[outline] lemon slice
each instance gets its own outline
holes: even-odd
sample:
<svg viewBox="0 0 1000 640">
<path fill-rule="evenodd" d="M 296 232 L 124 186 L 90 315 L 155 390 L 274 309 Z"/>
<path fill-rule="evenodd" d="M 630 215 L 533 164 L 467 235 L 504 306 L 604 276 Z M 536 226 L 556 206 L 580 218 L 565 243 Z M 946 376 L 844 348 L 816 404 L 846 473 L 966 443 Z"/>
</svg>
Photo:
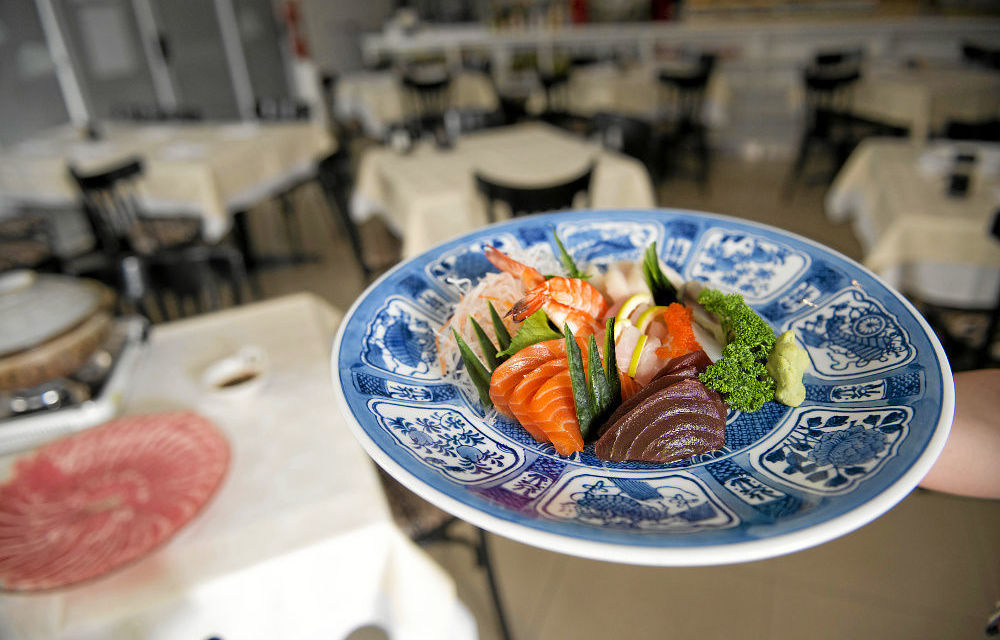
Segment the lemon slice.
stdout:
<svg viewBox="0 0 1000 640">
<path fill-rule="evenodd" d="M 638 293 L 630 296 L 620 308 L 615 317 L 615 325 L 614 338 L 617 340 L 623 327 L 632 324 L 629 317 L 637 308 L 643 304 L 648 304 L 652 302 L 652 296 L 647 293 Z"/>
<path fill-rule="evenodd" d="M 665 306 L 660 306 L 652 306 L 643 311 L 639 316 L 636 323 L 637 328 L 644 333 L 653 320 L 657 318 L 660 314 L 668 308 Z"/>
<path fill-rule="evenodd" d="M 630 377 L 634 377 L 636 373 L 643 349 L 647 341 L 647 335 L 643 334 L 639 336 L 639 338 L 631 356 L 630 362 L 628 370 L 628 374 Z"/>
</svg>

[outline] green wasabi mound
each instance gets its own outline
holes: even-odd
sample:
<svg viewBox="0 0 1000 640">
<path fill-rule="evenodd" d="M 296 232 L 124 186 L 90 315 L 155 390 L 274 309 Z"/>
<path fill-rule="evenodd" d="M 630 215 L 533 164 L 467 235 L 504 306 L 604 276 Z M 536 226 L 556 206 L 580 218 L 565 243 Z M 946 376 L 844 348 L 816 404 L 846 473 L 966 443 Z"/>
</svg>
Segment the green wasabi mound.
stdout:
<svg viewBox="0 0 1000 640">
<path fill-rule="evenodd" d="M 775 342 L 766 364 L 766 370 L 775 382 L 775 390 L 774 399 L 788 406 L 795 407 L 800 405 L 805 399 L 805 388 L 802 382 L 803 375 L 810 361 L 807 352 L 796 343 L 794 331 L 789 330 L 780 335 Z"/>
</svg>

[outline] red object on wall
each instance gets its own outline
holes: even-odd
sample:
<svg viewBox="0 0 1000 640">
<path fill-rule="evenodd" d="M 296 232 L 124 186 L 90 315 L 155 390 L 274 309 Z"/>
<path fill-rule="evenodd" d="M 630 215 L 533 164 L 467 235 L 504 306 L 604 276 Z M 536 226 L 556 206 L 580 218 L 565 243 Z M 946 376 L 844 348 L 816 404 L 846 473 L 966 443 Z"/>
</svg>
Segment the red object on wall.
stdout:
<svg viewBox="0 0 1000 640">
<path fill-rule="evenodd" d="M 297 58 L 304 59 L 309 57 L 308 47 L 301 29 L 301 14 L 297 0 L 286 0 L 282 6 L 281 12 L 287 28 L 290 45 L 293 53 Z"/>
<path fill-rule="evenodd" d="M 651 5 L 651 19 L 655 21 L 667 21 L 673 19 L 675 0 L 652 0 Z"/>
<path fill-rule="evenodd" d="M 200 511 L 219 487 L 229 465 L 230 451 L 225 437 L 206 419 L 190 410 L 124 417 L 52 442 L 15 461 L 11 476 L 0 488 L 0 590 L 31 591 L 58 588 L 95 578 L 140 558 L 168 540 Z"/>
<path fill-rule="evenodd" d="M 587 0 L 571 0 L 570 9 L 570 15 L 571 21 L 575 24 L 580 24 L 588 22 L 588 11 Z"/>
</svg>

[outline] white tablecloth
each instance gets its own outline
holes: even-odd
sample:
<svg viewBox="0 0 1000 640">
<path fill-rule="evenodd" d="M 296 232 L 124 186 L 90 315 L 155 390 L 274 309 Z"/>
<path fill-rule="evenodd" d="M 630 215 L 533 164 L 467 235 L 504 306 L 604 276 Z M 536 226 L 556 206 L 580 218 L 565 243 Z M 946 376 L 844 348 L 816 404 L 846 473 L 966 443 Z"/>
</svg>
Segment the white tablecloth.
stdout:
<svg viewBox="0 0 1000 640">
<path fill-rule="evenodd" d="M 391 71 L 363 72 L 346 75 L 338 80 L 334 104 L 337 117 L 344 120 L 357 119 L 367 135 L 380 140 L 383 136 L 388 126 L 403 120 L 408 112 L 406 91 L 399 76 Z M 499 109 L 499 100 L 488 76 L 481 72 L 463 71 L 454 75 L 449 90 L 450 105 L 456 109 L 468 109 L 493 112 Z"/>
<path fill-rule="evenodd" d="M 899 288 L 928 302 L 970 308 L 987 308 L 995 304 L 1000 278 L 1000 244 L 989 235 L 992 218 L 1000 208 L 1000 145 L 941 142 L 925 147 L 894 139 L 869 139 L 853 153 L 833 184 L 826 198 L 827 217 L 836 222 L 853 219 L 853 228 L 865 252 L 864 264 Z M 946 196 L 953 156 L 958 149 L 976 151 L 979 157 L 967 196 L 959 198 Z"/>
<path fill-rule="evenodd" d="M 655 198 L 649 175 L 642 163 L 634 159 L 602 149 L 596 145 L 548 125 L 533 123 L 489 130 L 460 138 L 451 150 L 440 150 L 430 143 L 422 143 L 407 155 L 385 148 L 370 149 L 361 159 L 351 211 L 358 221 L 378 214 L 402 236 L 404 257 L 412 257 L 444 240 L 483 227 L 488 220 L 484 204 L 475 187 L 474 173 L 478 171 L 501 182 L 525 186 L 559 181 L 580 175 L 591 161 L 597 160 L 590 191 L 592 209 L 650 208 L 655 205 Z"/>
<path fill-rule="evenodd" d="M 98 171 L 131 156 L 141 157 L 145 164 L 145 172 L 139 183 L 141 206 L 152 214 L 184 213 L 204 216 L 204 235 L 210 240 L 218 239 L 231 227 L 231 212 L 245 208 L 314 172 L 317 160 L 334 149 L 334 142 L 325 128 L 315 123 L 161 123 L 141 125 L 109 123 L 101 127 L 102 137 L 96 141 L 85 140 L 70 126 L 59 127 L 0 152 L 0 198 L 40 206 L 69 206 L 79 201 L 78 190 L 68 174 L 67 163 L 73 163 L 85 172 Z"/>
<path fill-rule="evenodd" d="M 856 114 L 876 121 L 909 128 L 911 139 L 921 142 L 940 130 L 951 120 L 977 122 L 1000 116 L 1000 73 L 959 67 L 949 68 L 936 67 L 907 69 L 881 69 L 874 67 L 867 70 L 854 89 L 852 110 Z"/>
<path fill-rule="evenodd" d="M 191 407 L 210 419 L 228 436 L 233 459 L 223 485 L 204 510 L 164 546 L 136 563 L 93 582 L 55 592 L 0 597 L 0 638 L 136 640 L 228 638 L 271 640 L 278 638 L 337 640 L 364 624 L 380 624 L 395 638 L 476 638 L 475 624 L 457 601 L 452 579 L 394 526 L 372 464 L 350 433 L 332 394 L 329 360 L 333 333 L 341 315 L 313 296 L 300 294 L 162 326 L 153 329 L 150 348 L 125 403 L 127 413 Z M 204 390 L 198 381 L 206 366 L 250 343 L 266 351 L 269 363 L 263 384 L 253 395 L 226 397 Z"/>
</svg>

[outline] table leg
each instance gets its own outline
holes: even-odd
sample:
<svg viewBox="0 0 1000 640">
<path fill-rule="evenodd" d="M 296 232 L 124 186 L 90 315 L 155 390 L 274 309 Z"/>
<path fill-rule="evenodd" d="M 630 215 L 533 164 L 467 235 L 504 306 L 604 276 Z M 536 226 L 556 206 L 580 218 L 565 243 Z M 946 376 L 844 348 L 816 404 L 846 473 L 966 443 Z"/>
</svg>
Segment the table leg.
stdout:
<svg viewBox="0 0 1000 640">
<path fill-rule="evenodd" d="M 232 233 L 237 248 L 242 255 L 244 268 L 248 276 L 250 286 L 255 297 L 259 298 L 263 297 L 257 271 L 259 264 L 258 258 L 253 250 L 248 220 L 247 210 L 234 211 Z"/>
<path fill-rule="evenodd" d="M 479 563 L 484 566 L 497 616 L 502 638 L 505 640 L 511 640 L 512 637 L 510 633 L 500 595 L 499 588 L 493 569 L 493 564 L 489 553 L 488 544 L 487 533 L 482 529 L 477 528 L 479 539 L 478 549 Z"/>
</svg>

